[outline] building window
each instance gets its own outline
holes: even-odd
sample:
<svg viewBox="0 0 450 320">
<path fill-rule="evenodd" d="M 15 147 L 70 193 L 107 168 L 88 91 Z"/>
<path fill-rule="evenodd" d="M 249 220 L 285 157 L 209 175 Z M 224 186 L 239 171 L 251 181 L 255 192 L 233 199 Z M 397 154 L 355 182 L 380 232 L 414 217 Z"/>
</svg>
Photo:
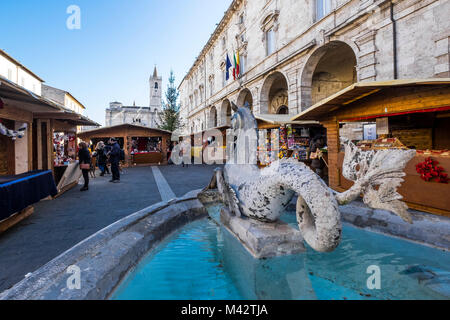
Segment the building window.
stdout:
<svg viewBox="0 0 450 320">
<path fill-rule="evenodd" d="M 209 81 L 210 89 L 210 96 L 213 96 L 214 94 L 214 79 L 212 76 Z"/>
<path fill-rule="evenodd" d="M 244 55 L 240 57 L 240 73 L 241 75 L 245 74 L 247 65 L 247 57 L 248 56 Z"/>
<path fill-rule="evenodd" d="M 239 22 L 242 26 L 244 23 L 244 14 L 242 13 L 239 17 Z"/>
<path fill-rule="evenodd" d="M 275 33 L 273 28 L 272 28 L 267 31 L 266 32 L 266 51 L 267 57 L 275 52 Z"/>
<path fill-rule="evenodd" d="M 321 19 L 331 12 L 331 0 L 316 0 L 316 21 L 320 20 Z"/>
<path fill-rule="evenodd" d="M 158 83 L 156 81 L 154 87 L 156 89 L 158 89 Z"/>
</svg>

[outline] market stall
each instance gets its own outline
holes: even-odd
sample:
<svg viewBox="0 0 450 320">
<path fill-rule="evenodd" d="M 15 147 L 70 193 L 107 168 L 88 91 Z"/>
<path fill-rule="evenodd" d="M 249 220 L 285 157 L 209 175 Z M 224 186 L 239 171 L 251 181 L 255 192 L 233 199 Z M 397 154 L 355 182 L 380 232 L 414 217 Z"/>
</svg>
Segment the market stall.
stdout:
<svg viewBox="0 0 450 320">
<path fill-rule="evenodd" d="M 131 154 L 133 163 L 139 165 L 153 163 L 161 163 L 163 159 L 162 158 L 162 137 L 133 137 L 130 155 Z"/>
<path fill-rule="evenodd" d="M 292 121 L 288 115 L 257 115 L 259 142 L 258 151 L 261 155 L 259 165 L 263 167 L 278 159 L 291 158 L 302 162 L 316 170 L 326 181 L 327 171 L 326 165 L 327 160 L 326 130 L 316 121 Z"/>
<path fill-rule="evenodd" d="M 56 183 L 59 184 L 67 169 L 71 166 L 76 165 L 77 149 L 76 133 L 66 132 L 53 132 L 53 158 L 54 174 Z"/>
<path fill-rule="evenodd" d="M 103 127 L 93 130 L 85 131 L 78 134 L 79 138 L 85 141 L 90 142 L 95 145 L 100 141 L 107 143 L 112 136 L 117 139 L 120 146 L 124 151 L 125 155 L 125 166 L 140 165 L 167 164 L 167 156 L 168 146 L 170 142 L 171 133 L 167 131 L 137 125 L 125 124 L 115 126 Z"/>
<path fill-rule="evenodd" d="M 404 200 L 411 208 L 442 215 L 450 216 L 450 189 L 448 177 L 450 170 L 450 92 L 450 79 L 430 79 L 428 80 L 400 80 L 384 82 L 357 83 L 318 103 L 294 118 L 296 120 L 318 119 L 327 130 L 330 173 L 330 185 L 334 190 L 342 191 L 348 189 L 353 183 L 344 178 L 341 173 L 344 154 L 339 142 L 340 136 L 351 140 L 363 150 L 396 149 L 415 149 L 417 153 L 415 158 L 409 162 L 405 170 L 405 180 L 399 190 Z"/>
<path fill-rule="evenodd" d="M 33 211 L 32 204 L 54 193 L 53 187 L 54 183 L 52 174 L 47 171 L 49 162 L 43 162 L 48 160 L 46 155 L 35 153 L 37 132 L 45 139 L 47 121 L 38 124 L 34 118 L 37 112 L 49 112 L 60 111 L 59 107 L 47 102 L 38 96 L 10 81 L 0 76 L 0 221 L 0 232 L 14 225 L 30 215 Z M 35 177 L 31 177 L 37 173 L 31 170 L 44 169 L 46 173 Z M 39 145 L 42 146 L 42 138 Z"/>
</svg>

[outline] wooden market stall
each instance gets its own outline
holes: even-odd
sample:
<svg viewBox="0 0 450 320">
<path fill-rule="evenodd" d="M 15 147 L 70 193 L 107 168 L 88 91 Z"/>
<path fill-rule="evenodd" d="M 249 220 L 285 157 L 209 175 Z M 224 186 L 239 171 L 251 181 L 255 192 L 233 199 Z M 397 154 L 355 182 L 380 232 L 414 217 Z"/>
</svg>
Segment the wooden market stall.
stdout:
<svg viewBox="0 0 450 320">
<path fill-rule="evenodd" d="M 210 149 L 208 156 L 209 162 L 213 162 L 217 164 L 226 163 L 227 157 L 227 130 L 231 127 L 227 125 L 216 127 L 193 134 L 181 137 L 181 142 L 189 139 L 191 147 L 191 164 L 201 164 L 205 163 L 205 154 L 206 148 L 214 144 L 214 147 Z M 222 141 L 216 141 L 219 137 Z"/>
<path fill-rule="evenodd" d="M 38 142 L 40 146 L 47 145 L 46 136 L 50 129 L 48 120 L 36 123 L 34 117 L 37 112 L 52 112 L 60 110 L 57 106 L 48 103 L 40 97 L 0 76 L 0 211 L 0 232 L 4 231 L 30 215 L 33 211 L 32 205 L 42 199 L 56 194 L 56 188 L 51 170 L 51 162 L 47 160 L 46 155 L 36 154 L 33 151 L 37 142 L 35 138 L 35 131 L 43 132 L 43 139 Z"/>
<path fill-rule="evenodd" d="M 117 138 L 120 146 L 124 151 L 125 155 L 125 166 L 140 165 L 167 164 L 167 154 L 172 132 L 136 125 L 128 124 L 116 125 L 118 126 L 103 127 L 96 129 L 82 132 L 78 134 L 79 138 L 85 141 L 90 142 L 95 145 L 101 141 L 107 143 L 111 137 Z"/>
<path fill-rule="evenodd" d="M 47 122 L 48 132 L 44 138 L 41 132 L 37 131 L 35 137 L 36 144 L 33 150 L 35 154 L 45 158 L 48 163 L 48 167 L 52 169 L 59 194 L 60 194 L 76 186 L 81 175 L 81 171 L 78 166 L 77 155 L 78 148 L 77 144 L 78 140 L 78 130 L 79 126 L 99 126 L 99 124 L 80 114 L 74 112 L 55 102 L 50 101 L 58 106 L 61 110 L 50 112 L 39 112 L 34 115 L 35 121 L 37 123 Z M 46 142 L 39 143 L 41 140 Z"/>
<path fill-rule="evenodd" d="M 292 158 L 304 163 L 309 166 L 321 176 L 325 180 L 327 180 L 327 159 L 326 130 L 322 127 L 318 121 L 311 120 L 303 121 L 294 121 L 288 114 L 265 114 L 263 115 L 255 115 L 258 124 L 259 136 L 266 137 L 265 141 L 260 140 L 258 150 L 265 155 L 264 160 L 259 162 L 259 167 L 264 167 L 274 160 L 282 158 Z M 278 141 L 278 145 L 272 145 L 271 141 Z M 313 149 L 317 149 L 318 146 L 320 153 Z M 321 143 L 315 142 L 320 139 Z M 278 150 L 272 150 L 273 147 Z"/>
<path fill-rule="evenodd" d="M 292 119 L 295 120 L 318 120 L 327 130 L 329 161 L 329 183 L 334 190 L 341 191 L 348 189 L 352 184 L 341 175 L 344 153 L 339 142 L 341 136 L 353 141 L 363 150 L 374 150 L 390 148 L 409 148 L 418 150 L 416 156 L 405 168 L 406 178 L 399 191 L 410 208 L 450 217 L 450 187 L 447 176 L 450 172 L 450 79 L 428 79 L 424 80 L 397 80 L 382 82 L 371 82 L 357 83 L 319 102 Z"/>
</svg>

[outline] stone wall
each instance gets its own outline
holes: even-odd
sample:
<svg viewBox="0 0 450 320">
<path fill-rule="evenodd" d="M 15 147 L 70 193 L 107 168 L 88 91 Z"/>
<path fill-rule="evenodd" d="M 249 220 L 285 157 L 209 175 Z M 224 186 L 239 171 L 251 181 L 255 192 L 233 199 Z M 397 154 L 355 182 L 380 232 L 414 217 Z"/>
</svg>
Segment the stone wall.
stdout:
<svg viewBox="0 0 450 320">
<path fill-rule="evenodd" d="M 397 72 L 399 78 L 418 78 L 449 77 L 450 20 L 448 16 L 450 2 L 443 0 L 400 0 L 391 2 L 384 0 L 346 0 L 332 1 L 333 7 L 330 13 L 317 21 L 315 17 L 315 0 L 304 1 L 288 0 L 282 1 L 234 0 L 219 25 L 180 85 L 181 115 L 186 124 L 186 131 L 199 132 L 208 128 L 209 109 L 215 105 L 221 118 L 227 113 L 220 109 L 226 100 L 236 103 L 241 92 L 247 89 L 251 92 L 254 113 L 274 112 L 266 105 L 271 103 L 264 86 L 274 72 L 282 73 L 287 84 L 289 114 L 295 115 L 319 100 L 356 81 L 378 81 L 394 79 L 394 21 L 396 30 Z M 227 54 L 232 61 L 235 48 L 238 48 L 245 67 L 244 74 L 237 80 L 223 81 L 224 64 Z M 275 52 L 267 56 L 265 31 L 272 27 L 274 31 Z M 227 123 L 227 119 L 218 118 L 218 123 Z M 320 94 L 318 90 L 317 80 L 322 82 Z M 340 58 L 342 62 L 332 65 L 336 58 Z M 346 52 L 341 56 L 343 47 Z M 242 14 L 244 23 L 240 23 Z M 200 91 L 203 96 L 198 98 Z"/>
</svg>

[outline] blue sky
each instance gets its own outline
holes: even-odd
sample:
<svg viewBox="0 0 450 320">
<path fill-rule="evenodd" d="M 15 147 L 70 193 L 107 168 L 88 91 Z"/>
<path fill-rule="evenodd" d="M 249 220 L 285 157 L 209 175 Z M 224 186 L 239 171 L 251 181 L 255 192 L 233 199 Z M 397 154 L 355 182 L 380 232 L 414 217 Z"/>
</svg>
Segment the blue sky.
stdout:
<svg viewBox="0 0 450 320">
<path fill-rule="evenodd" d="M 156 63 L 159 72 L 163 77 L 163 86 L 165 91 L 170 70 L 174 70 L 178 85 L 195 60 L 231 2 L 231 0 L 40 0 L 0 0 L 0 27 L 3 31 L 0 40 L 0 47 L 38 75 L 49 85 L 69 91 L 87 107 L 86 115 L 104 125 L 104 111 L 111 101 L 118 101 L 131 106 L 135 100 L 137 105 L 147 106 L 149 102 L 148 79 Z M 69 30 L 66 26 L 66 21 L 69 16 L 66 12 L 68 5 L 78 5 L 81 10 L 81 30 Z"/>
</svg>

